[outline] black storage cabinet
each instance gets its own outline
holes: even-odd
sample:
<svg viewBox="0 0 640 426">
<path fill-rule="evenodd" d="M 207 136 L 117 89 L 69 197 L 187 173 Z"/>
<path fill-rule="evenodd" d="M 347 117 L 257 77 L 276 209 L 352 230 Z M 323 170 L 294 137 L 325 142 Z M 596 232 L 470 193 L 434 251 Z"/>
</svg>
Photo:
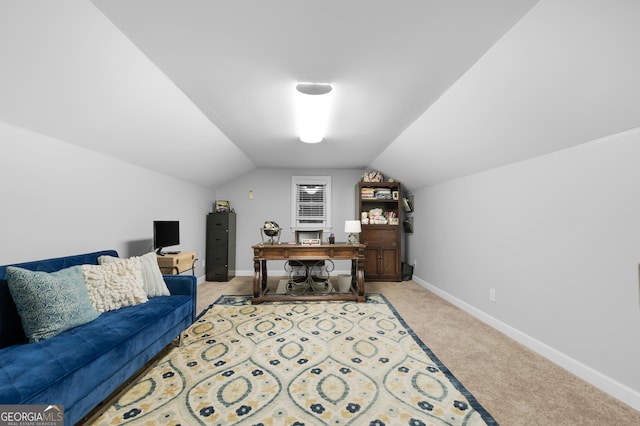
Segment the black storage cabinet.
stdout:
<svg viewBox="0 0 640 426">
<path fill-rule="evenodd" d="M 207 215 L 206 254 L 206 281 L 227 281 L 235 276 L 236 260 L 236 214 L 233 212 L 214 212 Z"/>
</svg>

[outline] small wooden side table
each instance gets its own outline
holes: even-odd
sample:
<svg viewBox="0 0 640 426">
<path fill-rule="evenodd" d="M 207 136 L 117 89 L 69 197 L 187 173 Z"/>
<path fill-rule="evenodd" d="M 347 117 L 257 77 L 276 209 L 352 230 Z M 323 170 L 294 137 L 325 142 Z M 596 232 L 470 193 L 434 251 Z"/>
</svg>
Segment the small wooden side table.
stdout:
<svg viewBox="0 0 640 426">
<path fill-rule="evenodd" d="M 157 255 L 157 259 L 160 270 L 164 274 L 179 274 L 191 270 L 194 276 L 195 274 L 195 267 L 197 259 L 195 251 L 187 251 L 183 252 L 160 255 Z"/>
</svg>

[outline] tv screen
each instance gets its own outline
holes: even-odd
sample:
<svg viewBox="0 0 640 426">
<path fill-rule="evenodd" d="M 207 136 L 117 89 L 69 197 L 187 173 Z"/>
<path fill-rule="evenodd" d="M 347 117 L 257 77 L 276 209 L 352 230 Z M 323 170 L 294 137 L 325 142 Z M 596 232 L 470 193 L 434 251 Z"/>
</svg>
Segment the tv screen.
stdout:
<svg viewBox="0 0 640 426">
<path fill-rule="evenodd" d="M 162 248 L 168 247 L 180 244 L 179 221 L 153 221 L 154 239 L 154 247 L 158 254 L 162 254 Z"/>
</svg>

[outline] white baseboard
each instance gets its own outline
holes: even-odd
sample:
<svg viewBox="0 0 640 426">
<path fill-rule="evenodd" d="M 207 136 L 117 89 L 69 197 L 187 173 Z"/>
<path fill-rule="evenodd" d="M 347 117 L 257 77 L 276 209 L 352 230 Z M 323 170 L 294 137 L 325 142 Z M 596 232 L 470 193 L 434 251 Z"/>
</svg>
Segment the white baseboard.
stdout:
<svg viewBox="0 0 640 426">
<path fill-rule="evenodd" d="M 596 387 L 635 409 L 640 411 L 640 392 L 629 387 L 605 375 L 534 338 L 507 324 L 493 317 L 414 275 L 411 279 L 418 284 L 499 331 L 553 362 Z"/>
</svg>

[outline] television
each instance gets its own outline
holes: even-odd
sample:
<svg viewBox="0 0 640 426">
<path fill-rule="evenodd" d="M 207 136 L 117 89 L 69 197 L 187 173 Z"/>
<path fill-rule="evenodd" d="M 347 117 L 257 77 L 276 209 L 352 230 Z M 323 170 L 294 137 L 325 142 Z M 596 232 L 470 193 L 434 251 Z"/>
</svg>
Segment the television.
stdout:
<svg viewBox="0 0 640 426">
<path fill-rule="evenodd" d="M 154 234 L 153 241 L 153 245 L 158 255 L 163 255 L 163 248 L 178 245 L 180 244 L 179 221 L 160 221 L 158 220 L 153 222 L 153 230 Z"/>
</svg>

